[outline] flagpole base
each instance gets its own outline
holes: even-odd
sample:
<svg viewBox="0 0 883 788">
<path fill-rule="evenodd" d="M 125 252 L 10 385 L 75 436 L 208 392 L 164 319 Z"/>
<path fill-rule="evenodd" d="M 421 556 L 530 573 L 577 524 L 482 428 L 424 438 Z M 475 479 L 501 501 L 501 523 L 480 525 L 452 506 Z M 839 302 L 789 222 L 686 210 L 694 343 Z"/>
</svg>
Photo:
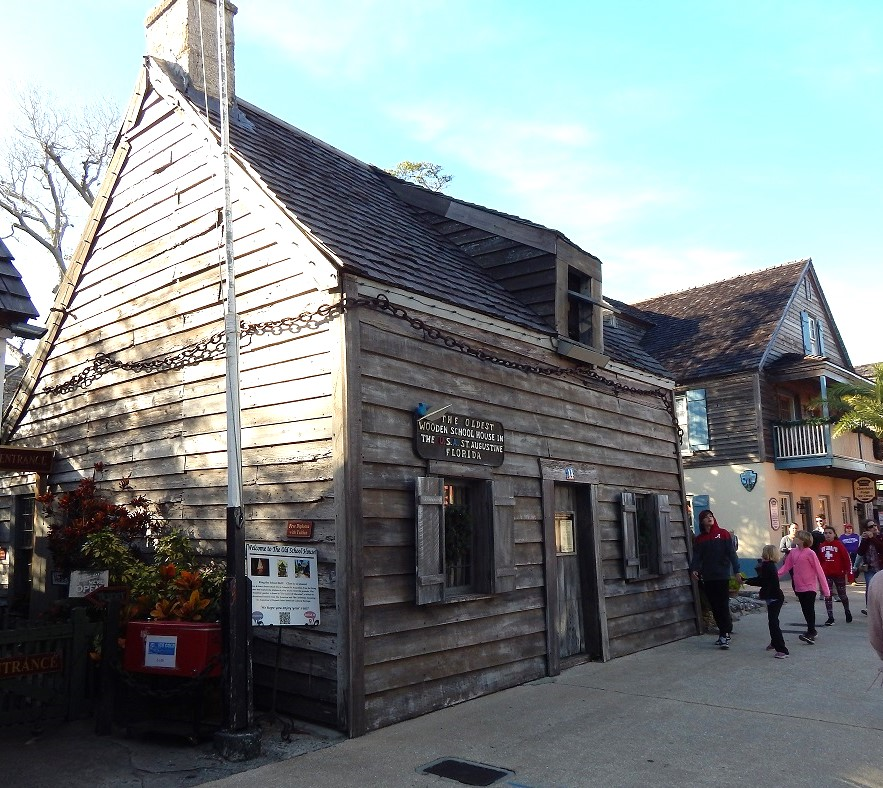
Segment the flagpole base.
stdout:
<svg viewBox="0 0 883 788">
<path fill-rule="evenodd" d="M 237 731 L 220 730 L 214 734 L 214 750 L 227 761 L 238 762 L 251 760 L 261 756 L 261 731 L 258 727 L 245 730 Z"/>
</svg>

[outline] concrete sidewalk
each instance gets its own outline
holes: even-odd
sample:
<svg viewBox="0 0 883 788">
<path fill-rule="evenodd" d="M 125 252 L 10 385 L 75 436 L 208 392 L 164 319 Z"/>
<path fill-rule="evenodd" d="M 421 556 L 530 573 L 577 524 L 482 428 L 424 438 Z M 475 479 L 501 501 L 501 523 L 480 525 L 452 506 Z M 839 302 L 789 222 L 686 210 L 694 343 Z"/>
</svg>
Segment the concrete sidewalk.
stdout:
<svg viewBox="0 0 883 788">
<path fill-rule="evenodd" d="M 192 747 L 170 742 L 93 736 L 90 724 L 65 725 L 31 741 L 0 730 L 0 757 L 4 786 L 143 786 L 165 788 L 210 782 L 213 788 L 296 786 L 319 788 L 423 786 L 457 786 L 463 783 L 417 771 L 441 758 L 457 758 L 511 771 L 493 785 L 539 788 L 597 786 L 728 786 L 734 785 L 883 786 L 883 766 L 878 749 L 883 721 L 883 693 L 877 673 L 881 663 L 868 644 L 862 585 L 849 590 L 855 621 L 846 625 L 841 605 L 835 605 L 836 626 L 820 627 L 816 646 L 801 644 L 796 637 L 803 629 L 799 606 L 791 593 L 780 617 L 792 658 L 776 661 L 765 649 L 768 637 L 765 612 L 750 613 L 737 620 L 731 650 L 714 648 L 714 635 L 694 637 L 605 663 L 592 663 L 570 669 L 563 674 L 465 703 L 351 740 L 305 725 L 290 744 L 281 743 L 272 730 L 264 739 L 266 754 L 256 761 L 231 765 L 218 759 L 209 744 Z M 821 600 L 816 607 L 819 624 L 826 618 Z"/>
</svg>

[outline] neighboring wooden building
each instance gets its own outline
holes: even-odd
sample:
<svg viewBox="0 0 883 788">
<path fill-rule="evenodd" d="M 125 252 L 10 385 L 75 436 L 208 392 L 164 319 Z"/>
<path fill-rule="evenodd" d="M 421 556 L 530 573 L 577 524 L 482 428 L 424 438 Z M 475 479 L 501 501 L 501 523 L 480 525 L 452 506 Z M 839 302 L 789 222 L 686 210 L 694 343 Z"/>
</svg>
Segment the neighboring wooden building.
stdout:
<svg viewBox="0 0 883 788">
<path fill-rule="evenodd" d="M 244 503 L 249 540 L 284 541 L 289 520 L 312 520 L 320 564 L 321 626 L 284 629 L 278 708 L 355 734 L 544 676 L 582 660 L 605 660 L 698 633 L 697 608 L 687 569 L 688 544 L 670 374 L 618 327 L 602 328 L 601 261 L 550 229 L 401 182 L 240 100 L 231 109 L 233 227 L 239 313 L 244 321 L 241 378 Z M 57 450 L 49 485 L 71 487 L 100 460 L 162 505 L 169 520 L 192 530 L 207 552 L 224 554 L 226 495 L 224 359 L 214 335 L 222 330 L 221 271 L 223 186 L 215 98 L 206 122 L 200 62 L 173 64 L 147 57 L 104 184 L 25 382 L 8 415 L 9 443 Z M 21 473 L 3 479 L 2 517 L 20 528 L 33 477 Z M 255 649 L 258 701 L 266 704 L 275 656 L 275 632 L 257 631 Z M 52 598 L 44 527 L 38 515 L 33 604 L 36 610 Z M 148 19 L 151 33 L 194 18 L 196 0 L 162 3 Z"/>
<path fill-rule="evenodd" d="M 678 383 L 677 407 L 683 433 L 682 452 L 688 496 L 702 507 L 710 505 L 723 525 L 740 536 L 740 556 L 746 568 L 752 567 L 765 543 L 777 543 L 789 521 L 811 531 L 819 514 L 841 534 L 843 522 L 857 525 L 878 510 L 876 500 L 868 500 L 864 490 L 883 477 L 883 456 L 878 442 L 869 435 L 850 434 L 832 438 L 826 405 L 821 404 L 830 383 L 862 381 L 851 362 L 810 260 L 801 260 L 707 285 L 661 296 L 627 307 L 620 305 L 631 331 L 645 349 L 672 370 Z"/>
</svg>

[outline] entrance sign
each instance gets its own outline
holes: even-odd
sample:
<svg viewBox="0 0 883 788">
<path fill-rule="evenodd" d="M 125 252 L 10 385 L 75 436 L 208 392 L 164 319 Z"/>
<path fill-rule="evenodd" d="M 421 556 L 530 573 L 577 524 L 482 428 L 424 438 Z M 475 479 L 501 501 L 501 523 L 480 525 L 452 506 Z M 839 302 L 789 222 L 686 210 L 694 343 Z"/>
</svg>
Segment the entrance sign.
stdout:
<svg viewBox="0 0 883 788">
<path fill-rule="evenodd" d="M 54 450 L 25 448 L 17 446 L 0 445 L 0 469 L 7 470 L 36 472 L 45 474 L 50 472 L 54 454 Z"/>
<path fill-rule="evenodd" d="M 414 448 L 419 458 L 493 466 L 501 466 L 504 458 L 504 431 L 502 423 L 451 412 L 428 418 L 415 417 Z"/>
<path fill-rule="evenodd" d="M 317 626 L 320 622 L 320 611 L 318 587 L 318 549 L 285 544 L 259 543 L 246 543 L 246 571 L 252 582 L 252 620 L 255 625 L 288 626 Z"/>
</svg>

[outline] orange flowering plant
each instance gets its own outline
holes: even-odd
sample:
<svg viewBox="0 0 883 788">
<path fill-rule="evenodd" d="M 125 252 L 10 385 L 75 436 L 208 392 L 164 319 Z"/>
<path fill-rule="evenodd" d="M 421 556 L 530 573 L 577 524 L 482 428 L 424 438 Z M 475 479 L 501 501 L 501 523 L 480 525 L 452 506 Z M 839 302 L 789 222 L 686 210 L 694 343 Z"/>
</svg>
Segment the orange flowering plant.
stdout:
<svg viewBox="0 0 883 788">
<path fill-rule="evenodd" d="M 224 568 L 213 561 L 206 561 L 195 552 L 192 539 L 179 528 L 169 527 L 160 516 L 155 505 L 143 496 L 132 495 L 127 503 L 113 503 L 100 493 L 94 475 L 91 479 L 83 480 L 74 491 L 57 495 L 48 493 L 39 498 L 51 519 L 49 540 L 56 566 L 63 569 L 78 568 L 109 571 L 109 586 L 125 586 L 129 592 L 122 619 L 162 619 L 186 621 L 218 621 Z M 131 488 L 126 477 L 118 485 L 123 492 Z M 104 471 L 104 465 L 98 462 L 95 467 L 96 474 Z"/>
</svg>

